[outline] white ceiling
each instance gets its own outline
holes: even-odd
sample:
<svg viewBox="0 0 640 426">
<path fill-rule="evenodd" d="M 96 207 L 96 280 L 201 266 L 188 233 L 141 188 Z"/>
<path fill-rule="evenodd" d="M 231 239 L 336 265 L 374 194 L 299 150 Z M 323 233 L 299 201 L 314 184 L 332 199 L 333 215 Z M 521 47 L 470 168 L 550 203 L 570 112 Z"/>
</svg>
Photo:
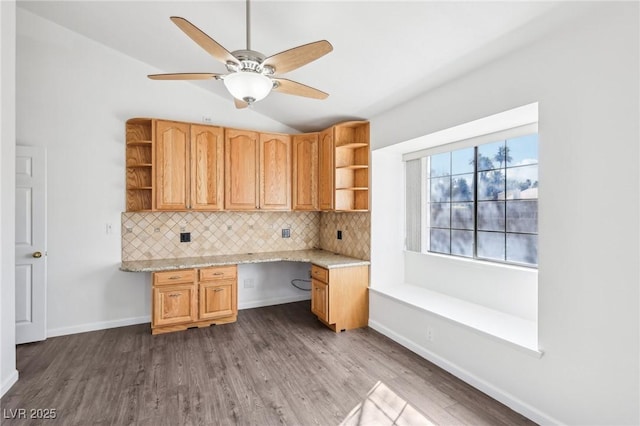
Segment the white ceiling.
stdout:
<svg viewBox="0 0 640 426">
<path fill-rule="evenodd" d="M 331 94 L 325 101 L 275 93 L 252 106 L 254 110 L 301 131 L 317 130 L 344 119 L 370 118 L 498 57 L 507 54 L 575 18 L 578 3 L 552 2 L 413 1 L 409 2 L 387 1 L 277 1 L 253 0 L 251 4 L 251 48 L 268 56 L 299 45 L 323 39 L 330 41 L 335 50 L 318 60 L 289 73 L 285 77 L 317 88 Z M 170 72 L 226 72 L 224 65 L 213 59 L 170 21 L 169 16 L 181 16 L 190 21 L 230 51 L 245 49 L 245 1 L 171 2 L 161 1 L 24 1 L 18 1 L 18 6 L 150 65 L 148 74 Z M 234 108 L 232 100 L 220 81 L 193 82 L 229 100 L 229 108 Z M 158 80 L 157 85 L 185 83 Z"/>
</svg>

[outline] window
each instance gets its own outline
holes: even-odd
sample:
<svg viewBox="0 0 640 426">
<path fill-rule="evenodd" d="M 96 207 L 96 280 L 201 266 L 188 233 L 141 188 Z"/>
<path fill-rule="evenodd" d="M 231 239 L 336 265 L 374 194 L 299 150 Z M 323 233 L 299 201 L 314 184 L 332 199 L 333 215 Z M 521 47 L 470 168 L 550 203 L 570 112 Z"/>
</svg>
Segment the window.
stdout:
<svg viewBox="0 0 640 426">
<path fill-rule="evenodd" d="M 407 162 L 407 250 L 422 251 L 536 267 L 538 262 L 537 245 L 538 177 L 538 134 L 526 134 L 479 144 L 457 144 L 460 148 L 447 151 L 426 151 L 425 155 Z M 416 234 L 421 236 L 419 242 Z"/>
</svg>

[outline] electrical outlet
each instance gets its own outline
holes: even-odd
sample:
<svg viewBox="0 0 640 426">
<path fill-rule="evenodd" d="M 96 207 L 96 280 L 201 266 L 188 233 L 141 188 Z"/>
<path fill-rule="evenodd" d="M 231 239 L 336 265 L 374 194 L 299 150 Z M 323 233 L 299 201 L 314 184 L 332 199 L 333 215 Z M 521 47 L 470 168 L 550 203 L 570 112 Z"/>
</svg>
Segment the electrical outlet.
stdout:
<svg viewBox="0 0 640 426">
<path fill-rule="evenodd" d="M 282 229 L 282 238 L 290 238 L 290 230 L 289 228 L 286 228 Z"/>
<path fill-rule="evenodd" d="M 426 337 L 427 341 L 432 342 L 434 339 L 434 335 L 433 328 L 429 327 L 427 327 L 426 330 Z"/>
<path fill-rule="evenodd" d="M 108 235 L 113 233 L 113 227 L 112 223 L 106 223 L 106 234 L 108 234 Z"/>
<path fill-rule="evenodd" d="M 342 230 L 338 230 L 337 233 L 337 238 L 338 240 L 342 240 Z"/>
<path fill-rule="evenodd" d="M 191 240 L 191 236 L 190 232 L 181 232 L 180 235 L 180 242 L 190 242 Z"/>
</svg>

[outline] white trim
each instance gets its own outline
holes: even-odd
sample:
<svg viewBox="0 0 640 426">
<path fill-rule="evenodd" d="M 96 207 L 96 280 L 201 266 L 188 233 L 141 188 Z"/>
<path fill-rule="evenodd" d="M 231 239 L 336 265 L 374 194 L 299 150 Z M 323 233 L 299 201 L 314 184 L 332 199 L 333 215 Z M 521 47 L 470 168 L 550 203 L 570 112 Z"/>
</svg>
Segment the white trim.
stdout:
<svg viewBox="0 0 640 426">
<path fill-rule="evenodd" d="M 150 316 L 140 316 L 142 317 L 124 318 L 126 319 L 97 322 L 67 327 L 56 328 L 47 330 L 47 338 L 87 332 L 107 329 L 152 322 Z M 248 302 L 239 304 L 238 310 L 282 304 L 301 301 L 310 300 L 310 295 L 301 295 L 299 296 L 282 297 Z"/>
<path fill-rule="evenodd" d="M 47 330 L 47 338 L 74 334 L 100 330 L 114 328 L 151 322 L 150 316 L 142 316 L 140 317 L 127 318 L 118 320 L 105 321 L 90 323 L 67 327 L 56 328 Z"/>
<path fill-rule="evenodd" d="M 270 299 L 264 299 L 256 301 L 252 301 L 241 303 L 239 304 L 238 309 L 241 310 L 262 307 L 295 302 L 310 300 L 311 296 L 306 294 L 305 295 L 295 296 L 282 297 L 278 297 Z"/>
<path fill-rule="evenodd" d="M 538 133 L 538 123 L 534 122 L 528 124 L 499 131 L 481 135 L 466 139 L 446 143 L 436 146 L 423 149 L 416 151 L 403 154 L 403 161 L 412 160 L 436 154 L 493 142 L 514 138 L 530 134 Z"/>
<path fill-rule="evenodd" d="M 370 319 L 368 323 L 369 327 L 377 331 L 450 373 L 479 390 L 483 392 L 517 412 L 539 424 L 548 424 L 561 425 L 562 423 L 494 385 L 464 369 L 390 329 L 378 322 Z"/>
<path fill-rule="evenodd" d="M 531 321 L 460 299 L 413 285 L 405 285 L 395 286 L 391 289 L 370 288 L 371 291 L 379 295 L 403 304 L 411 308 L 427 312 L 458 326 L 461 326 L 501 343 L 506 344 L 519 351 L 539 359 L 545 354 L 538 347 L 537 322 Z"/>
<path fill-rule="evenodd" d="M 17 370 L 14 370 L 5 380 L 2 384 L 0 388 L 0 397 L 4 396 L 6 392 L 10 390 L 13 385 L 17 382 L 19 378 L 19 374 Z"/>
</svg>

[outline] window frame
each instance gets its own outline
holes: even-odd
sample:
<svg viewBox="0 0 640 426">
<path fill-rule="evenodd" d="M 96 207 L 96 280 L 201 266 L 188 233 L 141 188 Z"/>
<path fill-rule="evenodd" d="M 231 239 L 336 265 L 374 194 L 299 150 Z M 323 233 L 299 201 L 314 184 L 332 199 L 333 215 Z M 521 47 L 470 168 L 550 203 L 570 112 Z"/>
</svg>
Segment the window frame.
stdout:
<svg viewBox="0 0 640 426">
<path fill-rule="evenodd" d="M 495 231 L 504 236 L 505 260 L 478 257 L 478 232 L 485 232 L 478 229 L 478 166 L 477 162 L 478 146 L 534 134 L 538 135 L 538 122 L 485 134 L 467 139 L 445 143 L 437 146 L 403 154 L 403 160 L 405 164 L 405 191 L 407 187 L 406 163 L 411 160 L 420 160 L 421 169 L 420 198 L 420 245 L 419 250 L 408 248 L 406 242 L 408 238 L 409 230 L 405 222 L 405 250 L 431 255 L 444 256 L 475 262 L 487 262 L 493 264 L 538 269 L 539 263 L 533 264 L 506 260 L 507 234 L 523 234 L 539 236 L 539 228 L 536 233 L 520 232 L 508 232 L 506 219 L 507 211 L 507 192 L 505 192 L 504 207 L 505 211 L 505 226 L 503 231 Z M 430 251 L 430 214 L 428 157 L 443 153 L 456 151 L 465 148 L 474 148 L 473 188 L 473 254 L 469 256 L 451 253 L 451 242 L 449 253 Z M 451 213 L 449 219 L 449 228 L 434 228 L 437 229 L 448 229 L 450 239 L 452 230 Z M 498 169 L 506 173 L 509 168 L 506 164 Z M 450 206 L 455 204 L 451 198 L 448 202 Z M 530 200 L 539 201 L 539 193 L 538 198 Z M 539 155 L 536 163 L 539 166 Z M 407 206 L 407 200 L 405 200 L 405 209 Z M 405 218 L 410 217 L 406 213 Z M 453 175 L 449 174 L 450 180 Z M 505 191 L 509 189 L 505 187 Z"/>
</svg>

